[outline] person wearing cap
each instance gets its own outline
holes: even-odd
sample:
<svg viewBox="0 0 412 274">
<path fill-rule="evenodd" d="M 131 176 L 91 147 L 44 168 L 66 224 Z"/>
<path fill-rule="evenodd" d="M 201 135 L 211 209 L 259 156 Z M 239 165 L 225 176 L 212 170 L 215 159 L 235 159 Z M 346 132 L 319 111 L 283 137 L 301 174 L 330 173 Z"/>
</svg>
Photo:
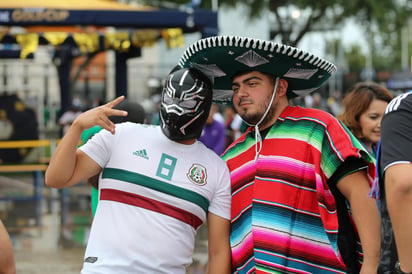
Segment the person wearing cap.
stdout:
<svg viewBox="0 0 412 274">
<path fill-rule="evenodd" d="M 80 102 L 77 100 L 73 100 L 73 102 L 71 106 L 68 110 L 63 113 L 59 119 L 59 124 L 61 127 L 61 133 L 63 137 L 65 135 L 68 130 L 75 119 L 82 113 L 81 106 Z"/>
<path fill-rule="evenodd" d="M 51 187 L 59 188 L 68 187 L 101 173 L 99 181 L 99 201 L 93 221 L 84 257 L 82 273 L 169 273 L 184 274 L 192 261 L 196 232 L 201 225 L 207 222 L 208 236 L 208 273 L 230 273 L 230 247 L 229 243 L 230 211 L 230 174 L 226 164 L 220 157 L 197 140 L 207 119 L 212 101 L 212 88 L 210 79 L 194 68 L 181 69 L 177 67 L 170 72 L 163 89 L 160 110 L 160 126 L 127 122 L 115 125 L 108 116 L 126 116 L 127 112 L 113 108 L 125 98 L 121 96 L 106 104 L 82 113 L 74 122 L 55 150 L 45 175 L 46 184 Z M 77 148 L 82 131 L 98 124 L 103 128 L 81 147 Z"/>
<path fill-rule="evenodd" d="M 227 162 L 231 175 L 232 194 L 231 227 L 232 273 L 376 273 L 379 261 L 380 231 L 379 213 L 375 200 L 369 197 L 372 183 L 376 176 L 374 160 L 349 130 L 330 114 L 321 110 L 289 105 L 289 99 L 307 94 L 319 88 L 337 69 L 332 63 L 297 48 L 264 40 L 233 36 L 217 36 L 198 40 L 186 49 L 179 60 L 180 67 L 196 67 L 214 80 L 214 102 L 232 102 L 240 116 L 249 126 L 248 130 L 228 147 L 221 157 Z"/>
</svg>

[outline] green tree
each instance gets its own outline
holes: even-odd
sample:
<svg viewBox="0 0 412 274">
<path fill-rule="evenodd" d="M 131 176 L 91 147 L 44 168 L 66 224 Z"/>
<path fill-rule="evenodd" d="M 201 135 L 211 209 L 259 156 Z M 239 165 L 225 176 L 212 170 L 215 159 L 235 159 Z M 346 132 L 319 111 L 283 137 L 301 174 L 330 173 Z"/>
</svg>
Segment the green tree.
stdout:
<svg viewBox="0 0 412 274">
<path fill-rule="evenodd" d="M 296 45 L 308 31 L 319 29 L 328 29 L 333 28 L 344 22 L 349 18 L 355 18 L 366 31 L 374 33 L 379 32 L 390 38 L 406 23 L 411 10 L 411 5 L 408 0 L 367 0 L 363 1 L 353 0 L 337 0 L 333 1 L 325 0 L 259 0 L 218 0 L 219 6 L 235 7 L 238 5 L 246 5 L 249 9 L 249 19 L 255 19 L 260 17 L 268 8 L 274 16 L 277 27 L 277 31 L 276 35 L 280 35 L 282 42 L 292 45 Z M 190 3 L 190 0 L 141 0 L 146 4 L 158 6 L 184 5 Z M 201 8 L 210 9 L 213 0 L 203 0 L 200 6 Z M 291 14 L 295 9 L 300 11 L 299 18 L 294 22 L 290 20 Z M 289 23 L 297 23 L 293 27 Z"/>
<path fill-rule="evenodd" d="M 246 5 L 249 10 L 248 16 L 250 20 L 258 19 L 263 16 L 268 16 L 263 12 L 268 12 L 273 21 L 273 27 L 271 34 L 271 39 L 278 39 L 285 44 L 296 46 L 308 32 L 336 29 L 340 28 L 348 19 L 354 19 L 363 30 L 372 52 L 373 64 L 381 68 L 399 69 L 401 62 L 401 29 L 408 24 L 408 18 L 412 10 L 411 0 L 367 0 L 363 1 L 353 0 L 319 0 L 315 1 L 311 0 L 218 0 L 219 7 L 235 7 L 239 5 Z M 189 4 L 191 0 L 140 0 L 145 4 L 166 7 L 176 7 Z M 200 7 L 206 9 L 210 9 L 214 0 L 202 0 Z"/>
</svg>

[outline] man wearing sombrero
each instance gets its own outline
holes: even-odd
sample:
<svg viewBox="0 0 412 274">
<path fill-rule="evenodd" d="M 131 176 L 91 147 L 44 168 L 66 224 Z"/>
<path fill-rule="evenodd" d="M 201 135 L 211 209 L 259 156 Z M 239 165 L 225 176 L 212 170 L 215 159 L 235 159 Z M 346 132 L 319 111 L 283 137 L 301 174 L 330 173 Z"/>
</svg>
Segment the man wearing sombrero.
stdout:
<svg viewBox="0 0 412 274">
<path fill-rule="evenodd" d="M 194 67 L 209 75 L 214 81 L 214 102 L 232 102 L 239 114 L 250 127 L 241 137 L 228 147 L 222 156 L 231 171 L 232 199 L 231 226 L 232 270 L 236 273 L 376 273 L 379 259 L 379 247 L 380 237 L 378 209 L 374 200 L 368 196 L 375 175 L 374 160 L 350 132 L 333 116 L 323 111 L 288 105 L 290 98 L 304 95 L 319 88 L 336 70 L 333 64 L 302 50 L 268 41 L 234 36 L 219 36 L 199 40 L 186 49 L 179 62 L 180 67 Z"/>
</svg>

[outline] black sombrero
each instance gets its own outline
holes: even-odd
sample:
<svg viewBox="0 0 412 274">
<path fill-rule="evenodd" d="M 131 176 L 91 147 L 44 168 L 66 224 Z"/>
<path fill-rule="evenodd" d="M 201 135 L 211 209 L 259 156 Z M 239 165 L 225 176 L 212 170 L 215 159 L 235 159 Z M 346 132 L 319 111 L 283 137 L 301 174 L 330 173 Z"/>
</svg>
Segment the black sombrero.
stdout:
<svg viewBox="0 0 412 274">
<path fill-rule="evenodd" d="M 230 36 L 216 36 L 199 40 L 188 47 L 181 56 L 178 64 L 182 67 L 195 67 L 213 79 L 214 83 L 214 101 L 222 103 L 231 101 L 232 95 L 232 78 L 237 72 L 254 70 L 270 74 L 288 80 L 289 84 L 288 89 L 288 97 L 291 98 L 307 94 L 319 88 L 336 70 L 335 65 L 325 60 L 305 51 L 289 46 L 269 41 L 244 37 Z"/>
</svg>

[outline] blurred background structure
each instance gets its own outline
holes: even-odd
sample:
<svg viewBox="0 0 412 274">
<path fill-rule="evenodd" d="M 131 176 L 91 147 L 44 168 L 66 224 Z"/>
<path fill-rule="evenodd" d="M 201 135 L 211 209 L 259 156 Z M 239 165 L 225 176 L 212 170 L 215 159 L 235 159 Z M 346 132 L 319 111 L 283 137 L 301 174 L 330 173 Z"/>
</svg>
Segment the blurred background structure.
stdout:
<svg viewBox="0 0 412 274">
<path fill-rule="evenodd" d="M 370 1 L 340 0 L 332 2 L 325 0 L 314 1 L 268 0 L 243 1 L 239 0 L 125 0 L 121 1 L 101 0 L 9 0 L 0 2 L 0 117 L 0 217 L 12 235 L 15 250 L 36 250 L 42 248 L 57 250 L 61 248 L 84 248 L 91 219 L 88 185 L 81 184 L 66 190 L 54 190 L 44 187 L 43 174 L 49 157 L 61 135 L 58 118 L 74 104 L 84 110 L 125 94 L 130 100 L 140 102 L 145 108 L 150 122 L 155 122 L 158 101 L 164 78 L 175 64 L 186 47 L 199 38 L 215 35 L 239 35 L 276 41 L 310 51 L 335 63 L 339 70 L 313 98 L 302 98 L 295 103 L 314 104 L 316 99 L 331 109 L 338 106 L 340 100 L 355 83 L 369 80 L 385 85 L 395 94 L 412 89 L 412 77 L 409 69 L 412 52 L 412 0 L 378 0 Z M 197 263 L 205 263 L 205 233 L 202 229 L 197 244 Z"/>
</svg>

